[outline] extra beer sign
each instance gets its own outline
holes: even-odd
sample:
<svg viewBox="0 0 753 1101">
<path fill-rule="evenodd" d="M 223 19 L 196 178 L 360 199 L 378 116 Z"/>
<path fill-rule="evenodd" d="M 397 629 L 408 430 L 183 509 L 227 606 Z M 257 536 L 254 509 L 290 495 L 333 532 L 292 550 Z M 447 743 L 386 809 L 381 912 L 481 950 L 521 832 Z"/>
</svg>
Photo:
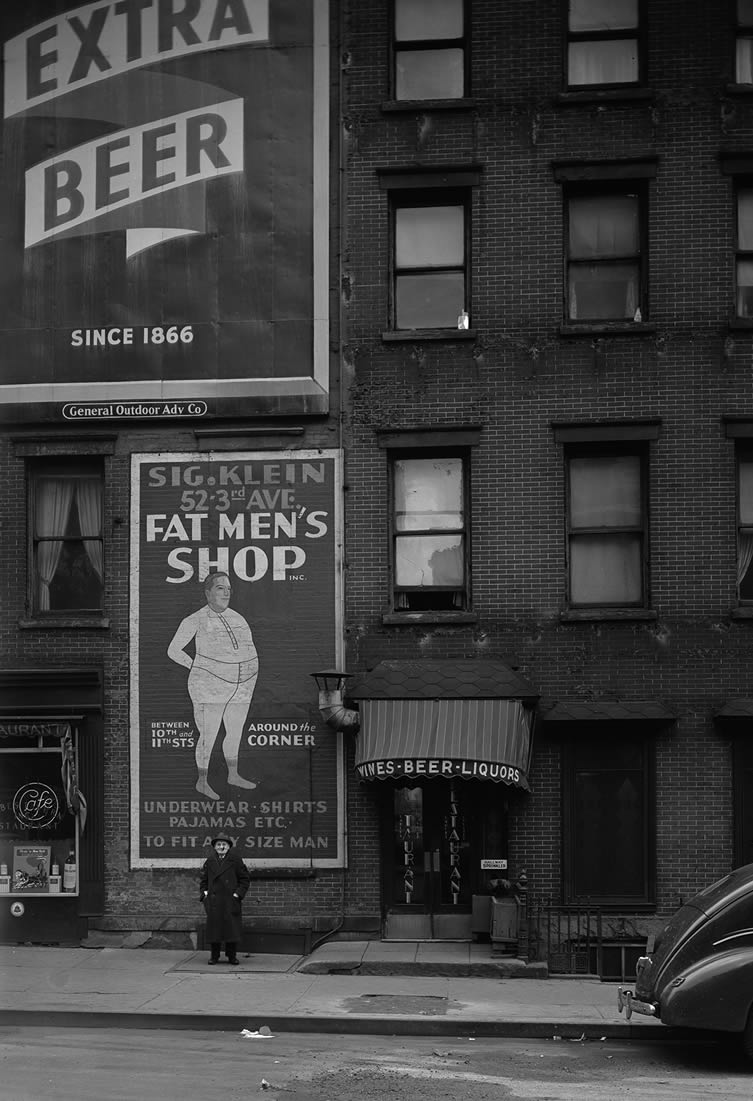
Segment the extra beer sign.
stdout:
<svg viewBox="0 0 753 1101">
<path fill-rule="evenodd" d="M 4 199 L 0 230 L 12 253 L 0 315 L 0 361 L 10 366 L 0 378 L 0 408 L 10 419 L 57 417 L 65 402 L 90 399 L 100 405 L 175 400 L 188 404 L 202 398 L 210 414 L 326 412 L 327 391 L 328 33 L 328 0 L 109 0 L 70 7 L 62 0 L 34 0 L 0 13 L 3 36 L 3 115 Z M 110 339 L 121 332 L 166 332 L 191 331 L 191 347 L 178 343 Z"/>
<path fill-rule="evenodd" d="M 268 0 L 188 0 L 112 0 L 108 3 L 85 5 L 30 30 L 6 43 L 4 73 L 5 117 L 47 107 L 52 100 L 154 62 L 187 54 L 267 40 L 269 27 Z M 150 196 L 223 174 L 243 171 L 243 99 L 235 98 L 117 131 L 102 139 L 80 145 L 31 167 L 26 173 L 25 248 L 62 235 L 92 229 L 97 221 L 109 229 L 119 225 L 116 215 Z M 152 227 L 151 244 L 164 240 L 164 231 L 175 227 Z M 143 249 L 147 241 L 137 233 L 135 238 Z M 121 217 L 123 228 L 127 230 L 128 217 Z"/>
<path fill-rule="evenodd" d="M 268 40 L 269 31 L 269 0 L 138 0 L 109 0 L 80 6 L 30 28 L 7 42 L 4 51 L 5 117 L 36 108 L 63 94 L 151 63 L 229 46 Z"/>
</svg>

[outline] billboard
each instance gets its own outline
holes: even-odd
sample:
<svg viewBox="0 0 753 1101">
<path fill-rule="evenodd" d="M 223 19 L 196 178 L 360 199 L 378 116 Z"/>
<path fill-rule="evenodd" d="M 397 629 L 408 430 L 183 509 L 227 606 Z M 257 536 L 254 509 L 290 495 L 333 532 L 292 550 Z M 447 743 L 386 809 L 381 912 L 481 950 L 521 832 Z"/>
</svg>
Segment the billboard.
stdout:
<svg viewBox="0 0 753 1101">
<path fill-rule="evenodd" d="M 73 6 L 62 0 L 30 0 L 6 6 L 0 16 L 3 47 L 2 177 L 0 181 L 0 235 L 3 263 L 0 273 L 0 420 L 66 420 L 78 423 L 158 417 L 198 419 L 224 415 L 326 413 L 328 389 L 329 30 L 327 0 L 109 0 Z"/>
<path fill-rule="evenodd" d="M 130 591 L 131 867 L 198 867 L 214 835 L 229 835 L 251 867 L 336 867 L 344 865 L 342 739 L 321 722 L 312 672 L 330 668 L 341 660 L 341 459 L 338 450 L 290 450 L 277 452 L 146 454 L 132 456 L 131 579 Z"/>
</svg>

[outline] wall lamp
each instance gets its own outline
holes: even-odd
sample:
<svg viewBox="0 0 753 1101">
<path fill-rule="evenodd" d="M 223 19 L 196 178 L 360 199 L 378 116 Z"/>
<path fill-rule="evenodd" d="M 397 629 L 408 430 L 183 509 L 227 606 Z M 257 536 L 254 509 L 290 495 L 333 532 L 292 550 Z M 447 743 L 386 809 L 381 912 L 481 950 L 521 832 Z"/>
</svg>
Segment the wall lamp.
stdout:
<svg viewBox="0 0 753 1101">
<path fill-rule="evenodd" d="M 336 731 L 344 731 L 356 733 L 360 726 L 360 717 L 358 711 L 344 707 L 343 698 L 347 681 L 353 675 L 337 670 L 332 669 L 317 672 L 310 674 L 316 681 L 319 691 L 318 705 L 320 714 L 327 726 Z"/>
</svg>

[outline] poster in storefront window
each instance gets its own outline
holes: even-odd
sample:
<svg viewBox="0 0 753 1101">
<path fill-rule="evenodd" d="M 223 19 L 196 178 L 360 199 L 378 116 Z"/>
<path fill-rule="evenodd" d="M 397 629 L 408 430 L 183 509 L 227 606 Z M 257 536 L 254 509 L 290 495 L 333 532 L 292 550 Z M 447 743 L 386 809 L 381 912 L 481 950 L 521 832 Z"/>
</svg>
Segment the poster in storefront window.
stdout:
<svg viewBox="0 0 753 1101">
<path fill-rule="evenodd" d="M 340 454 L 334 449 L 210 454 L 145 454 L 132 456 L 131 579 L 131 845 L 133 867 L 192 867 L 204 859 L 212 836 L 229 835 L 251 867 L 337 867 L 343 864 L 342 738 L 321 722 L 313 673 L 340 662 L 341 612 Z"/>
<path fill-rule="evenodd" d="M 329 0 L 119 0 L 28 0 L 1 4 L 2 84 L 0 215 L 3 261 L 0 273 L 0 420 L 90 423 L 149 418 L 198 421 L 220 416 L 325 413 L 328 399 L 329 200 Z"/>
</svg>

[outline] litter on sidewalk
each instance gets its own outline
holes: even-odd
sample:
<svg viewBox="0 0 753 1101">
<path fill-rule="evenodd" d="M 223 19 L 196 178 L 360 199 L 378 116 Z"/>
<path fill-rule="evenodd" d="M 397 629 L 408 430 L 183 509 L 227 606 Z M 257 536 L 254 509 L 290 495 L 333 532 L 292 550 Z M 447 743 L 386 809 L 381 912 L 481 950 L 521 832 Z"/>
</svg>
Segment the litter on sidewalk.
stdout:
<svg viewBox="0 0 753 1101">
<path fill-rule="evenodd" d="M 244 1028 L 240 1034 L 243 1038 L 271 1038 L 273 1034 L 268 1026 L 264 1025 L 257 1030 L 251 1030 Z"/>
</svg>

